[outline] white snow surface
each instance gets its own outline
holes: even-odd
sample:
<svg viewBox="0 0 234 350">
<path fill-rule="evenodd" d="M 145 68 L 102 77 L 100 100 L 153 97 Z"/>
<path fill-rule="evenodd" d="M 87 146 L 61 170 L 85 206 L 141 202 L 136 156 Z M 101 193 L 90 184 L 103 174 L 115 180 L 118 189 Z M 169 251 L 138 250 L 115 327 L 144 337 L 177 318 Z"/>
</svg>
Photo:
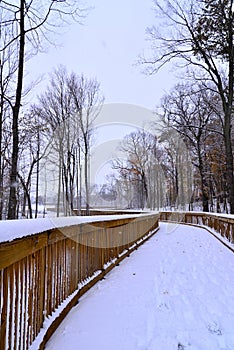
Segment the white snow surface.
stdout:
<svg viewBox="0 0 234 350">
<path fill-rule="evenodd" d="M 207 231 L 197 227 L 165 223 L 161 223 L 159 232 L 134 252 L 106 276 L 105 280 L 99 282 L 81 298 L 79 304 L 74 307 L 47 344 L 46 350 L 80 349 L 85 350 L 220 350 L 234 350 L 234 254 Z"/>
</svg>

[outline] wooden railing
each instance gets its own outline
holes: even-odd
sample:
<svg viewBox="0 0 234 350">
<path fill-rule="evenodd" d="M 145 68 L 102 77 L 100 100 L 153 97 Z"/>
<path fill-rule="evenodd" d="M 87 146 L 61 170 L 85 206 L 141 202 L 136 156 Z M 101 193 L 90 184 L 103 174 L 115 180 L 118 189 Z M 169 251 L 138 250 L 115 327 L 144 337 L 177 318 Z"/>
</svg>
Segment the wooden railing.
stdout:
<svg viewBox="0 0 234 350">
<path fill-rule="evenodd" d="M 69 311 L 77 302 L 81 295 L 134 249 L 158 229 L 158 214 L 144 214 L 133 217 L 114 219 L 110 217 L 104 221 L 97 221 L 60 228 L 56 228 L 9 242 L 0 243 L 0 319 L 1 323 L 0 344 L 0 350 L 27 350 L 33 342 L 36 349 L 43 349 L 46 341 Z"/>
<path fill-rule="evenodd" d="M 116 219 L 111 216 L 103 221 L 96 221 L 59 228 L 55 228 L 36 234 L 11 241 L 0 243 L 0 346 L 0 350 L 27 350 L 32 343 L 35 349 L 43 349 L 46 342 L 62 320 L 70 310 L 78 301 L 81 295 L 108 272 L 138 246 L 153 234 L 158 229 L 158 220 L 189 224 L 209 227 L 234 244 L 234 219 L 220 215 L 214 214 L 190 212 L 162 212 L 158 214 L 133 215 Z"/>
<path fill-rule="evenodd" d="M 131 214 L 139 214 L 143 212 L 140 210 L 126 210 L 108 209 L 95 209 L 91 208 L 90 210 L 89 208 L 89 216 L 104 215 L 126 215 L 126 213 Z M 86 209 L 80 209 L 82 210 L 74 209 L 73 210 L 74 215 L 87 216 L 87 212 Z"/>
<path fill-rule="evenodd" d="M 169 221 L 173 222 L 191 224 L 208 227 L 213 230 L 217 233 L 222 237 L 226 239 L 231 243 L 234 244 L 234 215 L 233 218 L 224 215 L 218 214 L 209 213 L 195 212 L 160 212 L 160 221 Z"/>
</svg>

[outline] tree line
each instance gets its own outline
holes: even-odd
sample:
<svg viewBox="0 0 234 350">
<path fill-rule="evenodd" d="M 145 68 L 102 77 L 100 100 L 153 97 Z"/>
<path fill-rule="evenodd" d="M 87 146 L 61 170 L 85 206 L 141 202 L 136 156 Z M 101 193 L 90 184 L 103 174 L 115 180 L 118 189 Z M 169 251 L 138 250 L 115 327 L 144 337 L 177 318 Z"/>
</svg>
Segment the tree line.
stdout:
<svg viewBox="0 0 234 350">
<path fill-rule="evenodd" d="M 156 207 L 169 206 L 192 209 L 196 207 L 205 211 L 221 211 L 234 213 L 233 139 L 233 104 L 234 70 L 234 44 L 233 39 L 234 5 L 232 0 L 169 0 L 161 1 L 153 0 L 157 24 L 147 29 L 148 38 L 151 44 L 151 55 L 142 55 L 140 63 L 145 65 L 147 74 L 155 74 L 166 65 L 173 64 L 173 71 L 177 70 L 177 75 L 181 75 L 181 81 L 166 95 L 162 99 L 161 105 L 156 112 L 164 127 L 167 135 L 165 145 L 165 131 L 156 141 L 152 141 L 152 136 L 140 130 L 127 136 L 122 147 L 127 152 L 127 160 L 115 162 L 114 168 L 118 170 L 118 181 L 125 182 L 128 177 L 128 186 L 134 187 L 134 193 L 138 194 L 137 207 L 155 207 L 155 202 L 155 198 L 160 198 Z M 176 154 L 175 141 L 170 144 L 171 134 L 176 139 L 174 132 L 179 136 L 189 152 L 190 162 L 193 167 L 192 181 L 188 180 L 187 175 L 191 176 L 190 167 L 181 169 L 180 152 Z M 162 181 L 155 185 L 158 180 L 157 171 L 152 170 L 160 163 L 165 188 L 161 189 Z M 183 179 L 180 185 L 178 181 L 179 177 Z M 190 195 L 185 203 L 186 193 Z M 149 199 L 152 192 L 154 200 Z M 143 145 L 147 139 L 147 145 Z"/>
<path fill-rule="evenodd" d="M 233 26 L 234 20 L 234 7 L 233 0 L 191 0 L 187 1 L 173 0 L 158 1 L 154 0 L 154 8 L 159 24 L 148 28 L 148 33 L 152 46 L 152 57 L 142 57 L 141 62 L 147 65 L 148 72 L 154 74 L 165 65 L 173 62 L 178 72 L 182 69 L 183 83 L 178 85 L 172 93 L 162 103 L 163 117 L 166 123 L 181 134 L 195 156 L 194 163 L 198 171 L 200 182 L 200 188 L 203 206 L 203 210 L 209 210 L 213 205 L 213 198 L 218 199 L 217 210 L 218 212 L 220 202 L 225 201 L 225 209 L 234 214 L 234 186 L 233 163 L 233 133 L 232 128 L 233 118 L 234 56 Z M 184 84 L 184 80 L 188 80 L 188 85 Z"/>
<path fill-rule="evenodd" d="M 83 74 L 79 75 L 73 72 L 68 73 L 65 67 L 61 66 L 51 73 L 49 84 L 44 91 L 38 97 L 38 101 L 30 106 L 19 118 L 19 149 L 18 158 L 16 196 L 16 217 L 37 217 L 40 205 L 48 203 L 55 204 L 56 215 L 59 216 L 61 212 L 65 215 L 73 215 L 73 210 L 85 206 L 87 213 L 89 212 L 89 196 L 90 192 L 89 173 L 89 160 L 93 134 L 93 123 L 99 113 L 104 99 L 101 93 L 99 82 L 95 79 L 85 77 Z M 5 148 L 2 160 L 2 205 L 1 212 L 2 218 L 6 218 L 10 192 L 9 184 L 11 164 L 10 151 L 12 135 L 9 118 L 4 118 L 3 131 L 8 128 L 8 134 L 4 132 L 6 140 L 2 144 Z"/>
<path fill-rule="evenodd" d="M 57 181 L 58 185 L 57 215 L 62 205 L 66 215 L 72 211 L 75 199 L 80 200 L 81 177 L 84 176 L 86 205 L 87 212 L 89 203 L 88 162 L 91 142 L 93 122 L 103 101 L 100 91 L 100 86 L 96 79 L 90 79 L 81 74 L 68 73 L 64 67 L 57 68 L 52 75 L 46 91 L 39 96 L 38 103 L 27 106 L 27 94 L 34 86 L 25 86 L 25 72 L 28 60 L 40 52 L 44 44 L 51 43 L 51 37 L 59 33 L 60 26 L 74 21 L 79 22 L 86 15 L 87 9 L 83 9 L 79 1 L 63 1 L 57 0 L 45 1 L 33 0 L 29 2 L 22 0 L 13 3 L 3 0 L 0 4 L 0 90 L 1 94 L 0 109 L 0 219 L 15 219 L 26 214 L 26 207 L 28 212 L 28 216 L 32 218 L 32 192 L 35 200 L 35 217 L 37 217 L 38 209 L 42 195 L 39 191 L 40 177 L 47 161 L 56 164 Z M 83 161 L 84 170 L 81 175 L 81 165 Z"/>
<path fill-rule="evenodd" d="M 220 102 L 212 91 L 205 88 L 200 84 L 179 83 L 171 91 L 162 98 L 160 106 L 157 110 L 157 121 L 146 130 L 138 130 L 127 135 L 121 143 L 120 150 L 126 154 L 126 159 L 117 159 L 113 161 L 113 168 L 117 170 L 116 183 L 121 183 L 121 187 L 125 188 L 128 207 L 160 209 L 202 210 L 206 212 L 212 211 L 219 212 L 229 212 L 228 189 L 224 139 L 220 117 L 221 109 Z"/>
</svg>

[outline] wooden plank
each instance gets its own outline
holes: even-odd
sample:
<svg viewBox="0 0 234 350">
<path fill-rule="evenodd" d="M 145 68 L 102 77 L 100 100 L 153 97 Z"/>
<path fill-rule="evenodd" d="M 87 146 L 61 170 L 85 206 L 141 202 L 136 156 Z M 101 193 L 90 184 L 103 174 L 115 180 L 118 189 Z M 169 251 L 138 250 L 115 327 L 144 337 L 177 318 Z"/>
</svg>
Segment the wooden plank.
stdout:
<svg viewBox="0 0 234 350">
<path fill-rule="evenodd" d="M 71 227 L 58 229 L 54 229 L 49 232 L 48 237 L 48 245 L 53 245 L 55 243 L 65 239 L 66 237 L 66 233 L 65 235 L 66 230 L 68 233 L 69 231 L 73 232 L 74 229 L 72 225 Z M 79 225 L 76 225 L 76 227 L 78 226 L 79 228 Z"/>
<path fill-rule="evenodd" d="M 23 290 L 24 286 L 23 273 L 23 266 L 24 260 L 21 260 L 19 263 L 19 279 L 20 277 L 19 291 L 20 295 L 19 296 L 19 303 L 20 301 L 19 310 L 20 310 L 19 315 L 20 320 L 19 327 L 19 350 L 21 350 L 23 349 L 24 325 L 24 316 L 23 309 L 24 311 L 23 296 Z"/>
<path fill-rule="evenodd" d="M 32 314 L 32 341 L 34 340 L 37 334 L 37 316 L 38 311 L 37 307 L 38 303 L 37 296 L 38 298 L 38 268 L 37 264 L 38 264 L 36 257 L 36 255 L 34 255 L 32 261 L 32 271 L 33 275 L 32 276 L 32 307 L 33 305 Z"/>
<path fill-rule="evenodd" d="M 23 286 L 22 293 L 22 298 L 23 304 L 22 302 L 23 312 L 23 323 L 22 321 L 23 332 L 24 336 L 23 337 L 24 340 L 22 350 L 27 350 L 30 343 L 29 328 L 29 290 L 30 282 L 31 282 L 29 278 L 30 265 L 30 261 L 34 261 L 34 258 L 31 254 L 30 256 L 23 259 L 22 264 L 23 269 L 22 282 Z"/>
<path fill-rule="evenodd" d="M 5 350 L 6 349 L 6 345 L 7 325 L 7 319 L 8 299 L 8 279 L 7 270 L 3 270 L 2 277 L 3 282 L 2 286 L 3 298 L 3 303 L 1 313 L 1 318 L 0 337 L 0 348 L 1 350 Z"/>
<path fill-rule="evenodd" d="M 17 262 L 14 267 L 15 271 L 15 313 L 14 318 L 15 330 L 14 345 L 14 349 L 19 349 L 19 311 L 19 263 Z"/>
<path fill-rule="evenodd" d="M 47 258 L 46 256 L 47 272 L 46 289 L 47 291 L 46 296 L 47 294 L 46 303 L 46 307 L 47 313 L 46 311 L 46 316 L 50 316 L 52 313 L 52 296 L 53 286 L 52 267 L 52 256 L 51 249 L 52 251 L 52 247 L 51 245 L 46 248 L 46 252 Z"/>
<path fill-rule="evenodd" d="M 28 341 L 29 345 L 32 341 L 33 339 L 33 330 L 32 328 L 33 322 L 33 281 L 34 276 L 33 269 L 34 271 L 33 264 L 34 258 L 31 256 L 27 258 L 27 262 L 28 278 L 27 286 L 28 294 L 27 292 L 28 298 L 28 302 L 27 300 L 28 308 L 27 312 L 28 316 L 28 320 L 27 329 Z"/>
<path fill-rule="evenodd" d="M 104 228 L 109 228 L 121 226 L 126 225 L 131 222 L 137 219 L 135 218 L 127 218 L 125 219 L 117 219 L 109 221 L 108 220 L 106 221 L 95 222 L 89 223 L 91 225 L 95 227 Z"/>
<path fill-rule="evenodd" d="M 44 315 L 45 295 L 45 271 L 46 267 L 45 262 L 45 248 L 44 248 L 38 252 L 39 256 L 38 263 L 38 285 L 39 289 L 38 298 L 38 307 L 37 305 L 38 311 L 38 328 L 39 330 L 42 326 L 44 321 L 45 316 Z"/>
<path fill-rule="evenodd" d="M 13 335 L 14 337 L 14 270 L 12 264 L 8 269 L 8 276 L 9 286 L 8 290 L 9 296 L 9 304 L 10 306 L 8 310 L 8 334 L 8 343 L 9 349 L 11 349 L 14 342 Z"/>
<path fill-rule="evenodd" d="M 30 255 L 31 254 L 35 253 L 35 252 L 48 244 L 48 234 L 46 233 L 42 233 L 44 234 L 37 235 L 30 237 L 25 238 L 15 241 L 9 242 L 5 242 L 1 244 L 0 245 L 0 269 L 2 269 Z"/>
<path fill-rule="evenodd" d="M 28 264 L 28 257 L 27 257 L 25 258 L 24 258 L 22 262 L 23 262 L 23 299 L 22 297 L 23 303 L 23 348 L 21 349 L 25 350 L 28 349 L 28 287 L 29 283 L 28 272 L 29 271 Z"/>
</svg>

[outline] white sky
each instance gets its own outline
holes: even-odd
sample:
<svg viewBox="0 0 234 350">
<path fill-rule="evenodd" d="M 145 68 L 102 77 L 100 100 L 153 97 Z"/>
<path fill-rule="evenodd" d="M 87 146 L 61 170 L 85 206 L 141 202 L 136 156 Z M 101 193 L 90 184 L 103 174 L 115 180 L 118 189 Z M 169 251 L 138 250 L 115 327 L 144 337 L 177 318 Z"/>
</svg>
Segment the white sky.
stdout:
<svg viewBox="0 0 234 350">
<path fill-rule="evenodd" d="M 96 77 L 101 84 L 101 89 L 105 97 L 105 103 L 127 103 L 136 104 L 147 108 L 154 109 L 159 102 L 161 97 L 168 89 L 174 85 L 173 80 L 173 74 L 165 70 L 154 76 L 146 76 L 140 71 L 144 68 L 134 65 L 138 57 L 150 44 L 146 40 L 145 29 L 156 22 L 152 8 L 152 0 L 121 0 L 117 1 L 103 0 L 87 0 L 87 6 L 94 6 L 94 8 L 84 20 L 84 24 L 80 25 L 76 23 L 63 30 L 65 33 L 56 38 L 58 46 L 57 48 L 50 47 L 47 53 L 38 55 L 28 62 L 28 66 L 29 76 L 37 77 L 44 73 L 44 82 L 36 88 L 39 93 L 46 84 L 48 77 L 46 73 L 50 72 L 60 64 L 66 65 L 68 71 L 72 70 L 79 74 L 83 73 L 88 77 Z"/>
</svg>

